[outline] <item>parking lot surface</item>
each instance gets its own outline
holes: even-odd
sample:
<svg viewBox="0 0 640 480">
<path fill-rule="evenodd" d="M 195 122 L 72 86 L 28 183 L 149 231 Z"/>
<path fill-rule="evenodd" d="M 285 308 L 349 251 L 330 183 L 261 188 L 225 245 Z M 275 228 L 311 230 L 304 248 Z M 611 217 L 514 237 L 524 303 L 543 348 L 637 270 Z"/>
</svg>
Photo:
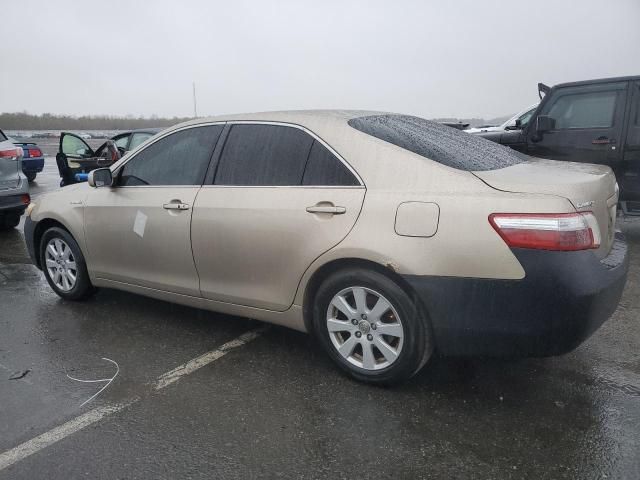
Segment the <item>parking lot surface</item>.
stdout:
<svg viewBox="0 0 640 480">
<path fill-rule="evenodd" d="M 389 390 L 356 383 L 341 374 L 308 335 L 249 320 L 214 314 L 115 291 L 103 290 L 85 304 L 62 301 L 52 291 L 26 254 L 20 228 L 0 235 L 0 479 L 67 478 L 574 478 L 640 478 L 640 283 L 640 222 L 620 221 L 632 248 L 629 281 L 617 313 L 587 342 L 572 353 L 558 358 L 516 360 L 436 358 L 409 383 Z M 56 188 L 59 179 L 51 156 L 32 189 L 32 197 Z M 98 396 L 88 401 L 111 378 L 111 382 Z M 105 380 L 90 383 L 77 380 Z"/>
</svg>

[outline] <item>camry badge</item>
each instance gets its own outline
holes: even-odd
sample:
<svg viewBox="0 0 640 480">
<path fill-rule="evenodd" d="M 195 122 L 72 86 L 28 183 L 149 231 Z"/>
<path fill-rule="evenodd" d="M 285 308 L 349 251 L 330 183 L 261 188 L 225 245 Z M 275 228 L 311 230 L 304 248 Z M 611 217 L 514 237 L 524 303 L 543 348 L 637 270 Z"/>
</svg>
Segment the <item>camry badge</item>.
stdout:
<svg viewBox="0 0 640 480">
<path fill-rule="evenodd" d="M 579 203 L 576 204 L 576 208 L 579 209 L 585 208 L 593 206 L 595 202 L 592 200 L 590 201 Z"/>
</svg>

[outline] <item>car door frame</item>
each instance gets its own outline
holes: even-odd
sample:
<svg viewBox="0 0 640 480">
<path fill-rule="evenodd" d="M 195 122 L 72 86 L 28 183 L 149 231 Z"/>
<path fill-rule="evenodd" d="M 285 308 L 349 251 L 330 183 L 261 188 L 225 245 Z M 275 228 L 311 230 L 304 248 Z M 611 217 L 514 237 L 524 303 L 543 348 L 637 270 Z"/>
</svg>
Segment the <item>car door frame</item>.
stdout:
<svg viewBox="0 0 640 480">
<path fill-rule="evenodd" d="M 628 201 L 640 202 L 640 78 L 635 78 L 629 81 L 627 100 L 627 107 L 625 115 L 625 122 L 620 145 L 621 149 L 623 149 L 619 172 L 617 172 L 618 182 L 620 186 L 620 200 L 624 202 Z M 626 203 L 622 204 L 626 209 Z"/>
<path fill-rule="evenodd" d="M 169 136 L 185 130 L 207 127 L 217 125 L 223 125 L 223 132 L 225 121 L 212 121 L 188 125 L 167 131 L 157 137 L 152 137 L 153 141 L 129 157 L 123 157 L 123 161 L 117 162 L 110 167 L 114 181 L 113 186 L 102 188 L 117 189 L 155 189 L 175 187 L 196 190 L 189 211 L 189 232 L 191 225 L 191 219 L 195 202 L 199 191 L 202 187 L 210 169 L 212 160 L 222 138 L 222 133 L 220 134 L 209 159 L 205 172 L 199 184 L 178 186 L 174 185 L 117 185 L 116 183 L 125 165 L 134 160 L 137 156 L 155 143 Z M 89 243 L 87 238 L 87 249 L 90 260 L 95 254 L 95 249 Z M 178 293 L 167 290 L 156 288 L 157 291 L 172 294 L 178 294 L 184 296 L 192 296 L 185 293 Z M 103 282 L 119 282 L 119 280 L 98 276 L 97 279 Z M 131 286 L 141 288 L 152 289 L 155 287 L 150 287 L 136 283 L 130 283 Z M 193 295 L 194 299 L 201 297 Z M 194 262 L 197 276 L 197 267 Z M 190 243 L 188 248 L 192 249 Z"/>
<path fill-rule="evenodd" d="M 268 189 L 290 189 L 294 188 L 317 189 L 345 189 L 364 190 L 362 201 L 354 221 L 349 231 L 356 225 L 362 211 L 366 195 L 367 188 L 363 179 L 344 157 L 320 136 L 305 126 L 290 122 L 259 120 L 228 120 L 217 144 L 202 188 L 232 189 L 237 188 Z M 235 125 L 268 125 L 295 128 L 302 131 L 311 136 L 313 140 L 317 141 L 331 153 L 356 178 L 358 185 L 346 185 L 342 186 L 330 185 L 302 185 L 302 183 L 295 185 L 215 185 L 215 180 L 222 155 L 230 130 Z M 241 308 L 256 308 L 261 310 L 281 313 L 287 311 L 293 306 L 297 292 L 304 276 L 314 262 L 310 262 L 300 274 L 290 302 L 285 309 L 279 309 L 246 305 L 241 305 Z M 203 295 L 205 300 L 221 304 L 238 305 L 231 302 L 207 298 Z M 300 182 L 302 182 L 307 165 L 305 165 Z M 348 231 L 341 241 L 349 235 Z M 198 263 L 196 258 L 196 268 L 198 268 Z M 327 253 L 323 251 L 321 255 Z"/>
<path fill-rule="evenodd" d="M 58 153 L 65 155 L 66 159 L 70 158 L 74 160 L 83 160 L 89 158 L 95 158 L 95 151 L 83 138 L 76 134 L 69 132 L 61 132 L 59 142 L 59 148 Z M 70 156 L 63 152 L 62 144 L 65 136 L 69 136 L 74 137 L 78 139 L 84 143 L 91 154 L 92 155 L 86 156 L 80 156 L 78 153 L 77 156 Z"/>
<path fill-rule="evenodd" d="M 566 161 L 573 161 L 604 164 L 612 167 L 622 159 L 623 136 L 624 131 L 629 93 L 629 81 L 624 79 L 613 79 L 609 81 L 581 84 L 570 84 L 554 87 L 545 96 L 531 119 L 526 132 L 527 146 L 527 153 L 535 157 L 550 158 Z M 608 127 L 590 127 L 566 129 L 555 129 L 539 134 L 536 128 L 538 117 L 551 108 L 558 98 L 562 98 L 563 95 L 572 95 L 581 94 L 576 89 L 585 89 L 584 94 L 605 91 L 624 91 L 623 95 L 616 98 L 612 125 Z M 598 135 L 595 131 L 613 129 L 617 138 L 609 139 L 612 143 L 602 144 L 602 148 L 610 148 L 602 154 L 603 161 L 594 162 L 587 158 L 560 158 L 550 154 L 546 151 L 547 147 L 542 143 L 546 136 L 569 135 L 568 139 L 581 134 L 587 137 L 588 132 L 594 131 L 592 135 Z M 593 137 L 590 145 L 598 145 L 594 143 L 601 137 Z M 598 153 L 597 148 L 592 148 L 586 152 Z M 569 145 L 573 142 L 566 141 L 563 145 Z M 617 88 L 611 88 L 611 85 L 621 85 Z M 562 143 L 555 147 L 558 151 Z"/>
</svg>

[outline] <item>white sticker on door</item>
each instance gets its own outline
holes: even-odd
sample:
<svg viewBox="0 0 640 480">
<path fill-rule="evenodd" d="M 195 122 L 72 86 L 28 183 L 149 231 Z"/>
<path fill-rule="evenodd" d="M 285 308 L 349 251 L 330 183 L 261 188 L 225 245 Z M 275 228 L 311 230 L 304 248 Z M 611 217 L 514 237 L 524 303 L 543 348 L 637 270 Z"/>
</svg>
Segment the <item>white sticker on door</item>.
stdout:
<svg viewBox="0 0 640 480">
<path fill-rule="evenodd" d="M 134 223 L 133 230 L 136 234 L 142 238 L 144 237 L 144 234 L 147 220 L 147 216 L 143 213 L 141 211 L 137 211 Z"/>
</svg>

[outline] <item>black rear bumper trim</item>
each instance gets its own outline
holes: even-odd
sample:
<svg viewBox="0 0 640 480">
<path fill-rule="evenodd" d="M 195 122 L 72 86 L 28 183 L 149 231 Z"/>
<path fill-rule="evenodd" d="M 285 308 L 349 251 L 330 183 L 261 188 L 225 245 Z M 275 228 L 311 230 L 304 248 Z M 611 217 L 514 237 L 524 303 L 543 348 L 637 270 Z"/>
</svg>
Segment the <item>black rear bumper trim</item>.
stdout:
<svg viewBox="0 0 640 480">
<path fill-rule="evenodd" d="M 513 280 L 420 276 L 404 276 L 422 301 L 429 313 L 438 351 L 445 355 L 528 356 L 543 356 L 558 355 L 573 350 L 601 326 L 616 309 L 626 281 L 629 262 L 626 242 L 619 233 L 610 254 L 602 260 L 598 259 L 593 251 L 559 252 L 525 249 L 512 249 L 525 271 L 525 279 Z"/>
</svg>

